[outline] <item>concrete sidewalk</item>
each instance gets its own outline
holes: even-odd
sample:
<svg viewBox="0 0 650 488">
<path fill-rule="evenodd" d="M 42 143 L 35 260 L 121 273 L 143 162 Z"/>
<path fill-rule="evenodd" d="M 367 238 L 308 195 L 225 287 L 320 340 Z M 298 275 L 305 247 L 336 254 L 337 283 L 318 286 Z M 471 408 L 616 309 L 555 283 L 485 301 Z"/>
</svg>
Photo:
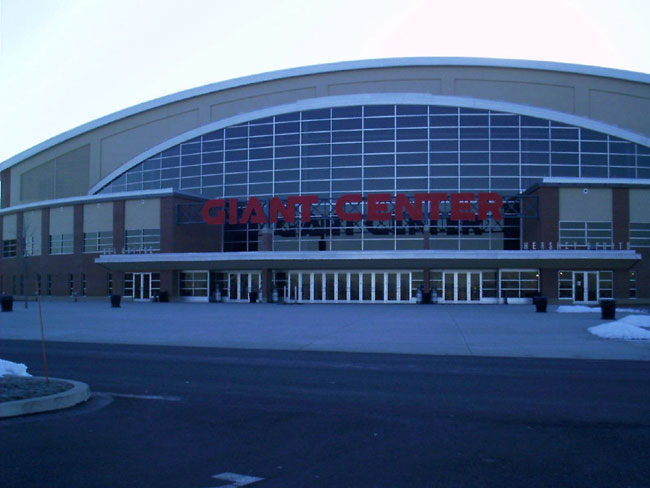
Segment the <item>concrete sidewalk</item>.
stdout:
<svg viewBox="0 0 650 488">
<path fill-rule="evenodd" d="M 486 356 L 650 360 L 650 342 L 606 340 L 590 334 L 587 328 L 604 322 L 598 313 L 557 313 L 552 305 L 547 313 L 536 313 L 533 305 L 419 305 L 309 304 L 303 305 L 176 303 L 123 303 L 121 308 L 113 310 L 107 300 L 82 302 L 42 302 L 46 340 L 53 341 L 104 343 L 172 345 L 266 349 Z M 31 302 L 25 311 L 22 301 L 14 304 L 14 312 L 0 314 L 0 339 L 41 340 L 37 305 Z M 626 314 L 619 309 L 617 319 Z"/>
</svg>

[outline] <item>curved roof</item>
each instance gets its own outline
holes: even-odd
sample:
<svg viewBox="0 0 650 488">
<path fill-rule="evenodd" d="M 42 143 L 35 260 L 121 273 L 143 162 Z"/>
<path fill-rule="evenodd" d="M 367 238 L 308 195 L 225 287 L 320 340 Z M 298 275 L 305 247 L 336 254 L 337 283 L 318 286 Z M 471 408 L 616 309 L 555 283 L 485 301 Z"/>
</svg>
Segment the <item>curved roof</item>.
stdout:
<svg viewBox="0 0 650 488">
<path fill-rule="evenodd" d="M 332 72 L 397 67 L 431 67 L 450 66 L 483 67 L 542 70 L 609 78 L 640 83 L 650 84 L 650 75 L 631 71 L 565 63 L 537 61 L 484 58 L 443 57 L 415 57 L 413 58 L 393 58 L 338 62 L 275 71 L 228 80 L 186 90 L 145 102 L 119 111 L 79 126 L 47 140 L 12 157 L 0 164 L 0 170 L 6 169 L 25 159 L 76 136 L 124 118 L 172 103 L 215 92 L 274 80 Z"/>
</svg>

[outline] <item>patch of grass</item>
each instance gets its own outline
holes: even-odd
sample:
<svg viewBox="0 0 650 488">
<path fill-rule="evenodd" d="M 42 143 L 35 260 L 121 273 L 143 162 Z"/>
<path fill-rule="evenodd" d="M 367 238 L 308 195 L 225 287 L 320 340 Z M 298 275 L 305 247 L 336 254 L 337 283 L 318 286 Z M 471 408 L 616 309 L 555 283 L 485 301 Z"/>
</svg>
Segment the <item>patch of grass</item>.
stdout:
<svg viewBox="0 0 650 488">
<path fill-rule="evenodd" d="M 51 395 L 65 391 L 72 388 L 73 384 L 65 382 L 51 380 L 48 382 L 44 379 L 38 378 L 9 376 L 0 377 L 0 403 L 5 402 L 32 398 Z"/>
</svg>

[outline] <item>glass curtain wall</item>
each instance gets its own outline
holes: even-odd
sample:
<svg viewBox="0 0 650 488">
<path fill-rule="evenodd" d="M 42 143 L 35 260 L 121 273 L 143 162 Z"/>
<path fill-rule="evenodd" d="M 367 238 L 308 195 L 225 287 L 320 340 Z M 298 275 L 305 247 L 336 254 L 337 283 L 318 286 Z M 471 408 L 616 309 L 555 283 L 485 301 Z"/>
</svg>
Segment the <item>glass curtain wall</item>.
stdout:
<svg viewBox="0 0 650 488">
<path fill-rule="evenodd" d="M 310 223 L 280 224 L 273 229 L 276 250 L 330 250 L 421 249 L 424 223 L 410 220 L 382 222 L 345 222 L 321 217 L 328 214 L 332 201 L 347 193 L 403 193 L 411 197 L 417 192 L 497 192 L 505 198 L 515 196 L 524 189 L 546 177 L 650 178 L 650 148 L 599 132 L 535 117 L 481 109 L 428 105 L 366 105 L 328 108 L 282 114 L 248 122 L 207 133 L 161 152 L 130 169 L 102 189 L 100 193 L 172 188 L 210 198 L 238 198 L 243 202 L 253 195 L 265 199 L 303 194 L 317 195 L 321 201 Z M 442 218 L 431 223 L 431 247 L 435 249 L 511 249 L 508 239 L 518 248 L 518 219 L 482 222 L 454 222 L 447 219 L 448 204 L 442 203 Z M 254 251 L 258 249 L 258 228 L 255 224 L 226 227 L 225 250 Z"/>
</svg>

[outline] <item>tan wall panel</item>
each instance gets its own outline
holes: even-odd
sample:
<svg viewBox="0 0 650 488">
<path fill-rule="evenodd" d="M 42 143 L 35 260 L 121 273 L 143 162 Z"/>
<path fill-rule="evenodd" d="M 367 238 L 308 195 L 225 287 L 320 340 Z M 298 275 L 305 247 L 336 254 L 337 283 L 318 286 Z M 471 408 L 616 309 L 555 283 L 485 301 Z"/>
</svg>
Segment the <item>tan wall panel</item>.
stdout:
<svg viewBox="0 0 650 488">
<path fill-rule="evenodd" d="M 641 134 L 647 134 L 650 127 L 650 97 L 635 96 L 619 93 L 596 90 L 590 90 L 589 95 L 590 117 L 599 120 L 604 120 L 611 124 L 629 128 Z"/>
<path fill-rule="evenodd" d="M 369 93 L 416 93 L 441 94 L 442 84 L 440 79 L 399 79 L 397 80 L 371 80 L 332 84 L 328 88 L 329 95 L 339 95 Z"/>
<path fill-rule="evenodd" d="M 17 239 L 17 214 L 11 214 L 7 215 L 4 215 L 2 220 L 3 232 L 3 240 L 8 240 Z"/>
<path fill-rule="evenodd" d="M 182 113 L 168 115 L 162 118 L 133 127 L 102 139 L 101 144 L 101 176 L 105 177 L 126 161 L 146 150 L 170 138 L 194 128 L 200 125 L 199 110 L 195 109 Z"/>
<path fill-rule="evenodd" d="M 100 203 L 85 204 L 83 208 L 83 232 L 107 232 L 113 230 L 113 202 L 102 202 Z"/>
<path fill-rule="evenodd" d="M 289 90 L 261 95 L 257 95 L 216 104 L 210 106 L 210 117 L 212 121 L 237 115 L 241 113 L 254 110 L 258 110 L 265 107 L 290 103 L 303 99 L 316 97 L 316 89 L 313 87 L 304 88 Z"/>
<path fill-rule="evenodd" d="M 12 204 L 83 195 L 87 193 L 89 177 L 90 161 L 90 149 L 88 145 L 68 152 L 19 174 L 20 192 L 14 200 L 14 193 L 12 190 Z"/>
<path fill-rule="evenodd" d="M 20 180 L 20 193 L 19 198 L 15 203 L 22 203 L 42 200 L 55 199 L 56 169 L 56 160 L 51 160 L 32 169 L 21 175 Z"/>
<path fill-rule="evenodd" d="M 90 146 L 87 145 L 76 150 L 61 156 L 56 159 L 56 181 L 55 188 L 56 198 L 65 198 L 73 196 L 83 195 L 87 194 L 90 170 Z"/>
<path fill-rule="evenodd" d="M 583 188 L 560 188 L 559 195 L 560 210 L 559 215 L 560 220 L 577 221 L 612 221 L 612 189 L 606 189 L 588 188 L 586 194 Z"/>
<path fill-rule="evenodd" d="M 630 201 L 629 200 L 630 211 L 630 222 L 643 223 L 650 223 L 650 190 L 644 189 L 629 189 Z"/>
<path fill-rule="evenodd" d="M 125 203 L 125 230 L 152 229 L 160 229 L 160 199 L 147 199 L 145 200 L 127 200 Z"/>
<path fill-rule="evenodd" d="M 539 106 L 569 113 L 575 113 L 575 91 L 573 87 L 568 86 L 512 81 L 455 79 L 455 94 L 459 96 L 469 96 L 477 98 L 500 100 L 528 105 Z"/>
<path fill-rule="evenodd" d="M 23 232 L 27 243 L 33 242 L 33 248 L 31 255 L 41 255 L 42 237 L 42 210 L 34 210 L 34 211 L 23 212 Z"/>
<path fill-rule="evenodd" d="M 49 231 L 50 235 L 73 234 L 74 230 L 74 206 L 64 206 L 62 207 L 55 207 L 50 209 L 49 224 Z"/>
</svg>

